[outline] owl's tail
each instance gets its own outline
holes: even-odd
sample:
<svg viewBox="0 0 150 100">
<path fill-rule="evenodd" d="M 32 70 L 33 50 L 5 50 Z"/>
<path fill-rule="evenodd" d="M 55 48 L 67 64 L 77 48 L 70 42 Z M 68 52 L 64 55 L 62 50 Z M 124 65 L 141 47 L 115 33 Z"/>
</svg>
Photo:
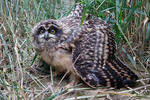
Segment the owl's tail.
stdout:
<svg viewBox="0 0 150 100">
<path fill-rule="evenodd" d="M 105 74 L 107 78 L 105 79 L 109 81 L 106 81 L 106 83 L 109 87 L 109 85 L 114 87 L 121 88 L 119 87 L 129 86 L 131 87 L 135 85 L 136 81 L 138 78 L 139 77 L 124 64 L 123 63 L 119 58 L 115 57 L 112 59 L 107 61 L 104 69 L 103 70 L 103 71 Z"/>
<path fill-rule="evenodd" d="M 130 69 L 124 64 L 116 57 L 114 55 L 113 59 L 110 59 L 106 61 L 104 66 L 99 66 L 99 64 L 98 63 L 96 67 L 93 66 L 93 65 L 86 62 L 83 63 L 77 62 L 75 64 L 76 71 L 77 73 L 82 79 L 86 83 L 91 87 L 93 88 L 101 86 L 113 87 L 118 88 L 129 86 L 130 87 L 135 86 L 136 82 L 136 81 L 138 78 L 138 76 Z"/>
</svg>

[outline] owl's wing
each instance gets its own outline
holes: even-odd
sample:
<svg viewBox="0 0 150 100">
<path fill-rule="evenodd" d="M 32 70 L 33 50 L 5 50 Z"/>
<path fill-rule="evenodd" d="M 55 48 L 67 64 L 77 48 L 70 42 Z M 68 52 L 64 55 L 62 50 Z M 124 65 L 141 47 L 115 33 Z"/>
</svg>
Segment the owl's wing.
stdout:
<svg viewBox="0 0 150 100">
<path fill-rule="evenodd" d="M 132 83 L 134 84 L 137 77 L 134 73 L 117 58 L 116 58 L 114 54 L 116 50 L 116 44 L 115 46 L 114 36 L 109 27 L 105 24 L 100 21 L 102 20 L 95 19 L 97 20 L 92 20 L 88 22 L 90 24 L 87 24 L 84 28 L 84 24 L 83 27 L 83 34 L 85 34 L 80 41 L 79 41 L 75 43 L 75 47 L 76 47 L 73 52 L 73 56 L 74 68 L 77 74 L 90 86 L 94 88 L 95 87 L 103 85 L 107 86 L 120 87 L 124 86 L 124 85 Z"/>
</svg>

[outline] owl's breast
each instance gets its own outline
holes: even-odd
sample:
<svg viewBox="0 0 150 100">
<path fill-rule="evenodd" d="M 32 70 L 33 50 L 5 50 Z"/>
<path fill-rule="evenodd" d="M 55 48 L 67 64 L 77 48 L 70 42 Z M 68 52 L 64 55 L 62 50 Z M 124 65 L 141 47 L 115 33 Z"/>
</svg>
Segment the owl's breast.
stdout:
<svg viewBox="0 0 150 100">
<path fill-rule="evenodd" d="M 42 58 L 45 62 L 49 64 L 55 69 L 56 69 L 57 72 L 66 72 L 70 67 L 72 71 L 72 53 L 68 51 L 61 48 L 55 49 L 56 48 L 52 48 L 47 50 L 45 49 L 43 52 L 39 53 Z"/>
</svg>

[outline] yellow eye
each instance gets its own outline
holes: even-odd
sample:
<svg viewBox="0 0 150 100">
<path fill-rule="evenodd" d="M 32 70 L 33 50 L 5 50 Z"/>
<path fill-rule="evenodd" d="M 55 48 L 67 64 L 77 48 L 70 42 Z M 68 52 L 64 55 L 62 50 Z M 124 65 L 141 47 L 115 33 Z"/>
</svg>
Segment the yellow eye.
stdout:
<svg viewBox="0 0 150 100">
<path fill-rule="evenodd" d="M 51 34 L 55 34 L 55 30 L 53 28 L 50 32 Z"/>
<path fill-rule="evenodd" d="M 40 34 L 41 34 L 45 31 L 42 30 L 40 30 Z"/>
</svg>

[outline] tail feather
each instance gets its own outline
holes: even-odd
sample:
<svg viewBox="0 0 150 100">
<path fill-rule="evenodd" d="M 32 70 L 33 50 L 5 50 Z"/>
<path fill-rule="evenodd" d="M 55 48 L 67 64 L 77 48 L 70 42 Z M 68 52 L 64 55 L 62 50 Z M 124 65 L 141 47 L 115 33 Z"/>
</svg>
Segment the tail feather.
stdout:
<svg viewBox="0 0 150 100">
<path fill-rule="evenodd" d="M 112 82 L 111 81 L 111 86 L 114 86 L 114 83 L 112 83 L 114 81 L 117 83 L 115 83 L 115 87 L 120 88 L 120 87 L 129 86 L 134 86 L 136 82 L 136 81 L 138 78 L 138 76 L 132 71 L 116 57 L 115 57 L 112 59 L 107 61 L 105 67 L 103 71 L 107 70 L 107 72 L 111 74 L 112 78 L 110 79 L 113 80 Z M 109 81 L 108 83 L 110 83 Z"/>
</svg>

